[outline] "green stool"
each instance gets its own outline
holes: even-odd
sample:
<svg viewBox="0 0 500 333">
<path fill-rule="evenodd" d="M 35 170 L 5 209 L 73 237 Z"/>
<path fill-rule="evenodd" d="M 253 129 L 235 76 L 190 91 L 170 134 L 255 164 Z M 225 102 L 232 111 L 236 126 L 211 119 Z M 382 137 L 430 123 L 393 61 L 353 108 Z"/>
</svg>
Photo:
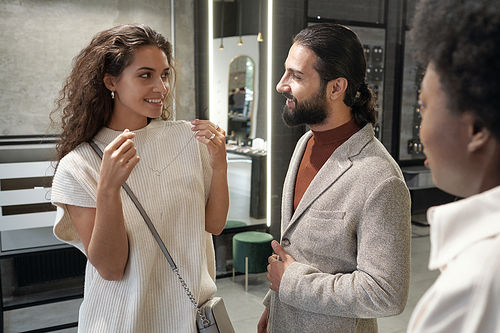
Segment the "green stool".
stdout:
<svg viewBox="0 0 500 333">
<path fill-rule="evenodd" d="M 224 228 L 224 229 L 228 229 L 238 227 L 243 227 L 248 225 L 245 222 L 232 220 L 227 220 L 226 224 Z"/>
<path fill-rule="evenodd" d="M 232 259 L 232 238 L 235 233 L 229 229 L 235 228 L 239 228 L 247 226 L 246 222 L 231 220 L 227 220 L 225 225 L 224 230 L 221 235 L 214 236 L 214 241 L 216 260 L 216 268 L 217 272 L 226 273 L 226 263 L 228 259 Z"/>
<path fill-rule="evenodd" d="M 245 273 L 245 291 L 248 291 L 248 273 L 261 273 L 267 271 L 268 257 L 272 255 L 271 241 L 273 240 L 273 236 L 267 233 L 254 231 L 248 231 L 236 234 L 233 238 L 233 281 L 234 283 L 235 270 Z"/>
</svg>

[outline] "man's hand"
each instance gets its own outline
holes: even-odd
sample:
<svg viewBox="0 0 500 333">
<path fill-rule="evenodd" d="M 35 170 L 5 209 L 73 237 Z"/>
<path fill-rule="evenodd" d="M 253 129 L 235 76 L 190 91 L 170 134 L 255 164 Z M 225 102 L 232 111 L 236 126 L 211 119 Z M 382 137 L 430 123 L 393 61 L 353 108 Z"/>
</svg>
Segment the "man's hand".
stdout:
<svg viewBox="0 0 500 333">
<path fill-rule="evenodd" d="M 268 272 L 267 279 L 271 282 L 270 289 L 276 292 L 279 292 L 280 285 L 282 277 L 285 271 L 295 260 L 289 255 L 285 251 L 282 247 L 277 241 L 273 240 L 271 244 L 273 249 L 276 254 L 273 255 L 268 258 L 269 265 L 267 267 Z"/>
<path fill-rule="evenodd" d="M 268 317 L 269 309 L 267 308 L 266 307 L 258 323 L 257 330 L 258 333 L 266 333 L 267 331 L 268 321 Z"/>
</svg>

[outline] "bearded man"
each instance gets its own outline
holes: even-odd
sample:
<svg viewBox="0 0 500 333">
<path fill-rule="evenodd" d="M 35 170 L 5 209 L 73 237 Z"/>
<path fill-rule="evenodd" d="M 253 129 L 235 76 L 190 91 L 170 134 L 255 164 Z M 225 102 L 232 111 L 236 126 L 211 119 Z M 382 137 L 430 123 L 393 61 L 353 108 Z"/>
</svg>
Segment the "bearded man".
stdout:
<svg viewBox="0 0 500 333">
<path fill-rule="evenodd" d="M 311 129 L 297 143 L 284 184 L 282 208 L 281 241 L 272 243 L 275 255 L 269 257 L 268 274 L 271 289 L 264 300 L 265 310 L 258 325 L 258 332 L 340 332 L 377 332 L 377 318 L 399 314 L 404 310 L 408 296 L 410 277 L 410 245 L 411 239 L 410 196 L 400 169 L 383 145 L 375 138 L 373 127 L 376 121 L 376 99 L 366 82 L 366 61 L 362 45 L 354 32 L 345 26 L 327 23 L 310 26 L 296 35 L 285 63 L 285 72 L 276 88 L 287 100 L 282 116 L 285 124 L 292 126 L 307 124 Z"/>
</svg>

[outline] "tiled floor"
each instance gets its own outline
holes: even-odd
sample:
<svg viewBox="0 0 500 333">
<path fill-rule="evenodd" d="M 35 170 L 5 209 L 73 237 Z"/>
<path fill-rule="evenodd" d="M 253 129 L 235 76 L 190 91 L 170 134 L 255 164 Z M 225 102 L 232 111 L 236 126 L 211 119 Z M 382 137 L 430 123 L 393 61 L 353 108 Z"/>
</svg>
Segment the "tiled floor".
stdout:
<svg viewBox="0 0 500 333">
<path fill-rule="evenodd" d="M 234 326 L 236 333 L 256 332 L 256 325 L 264 309 L 262 300 L 268 290 L 269 283 L 266 278 L 266 273 L 250 274 L 249 279 L 248 293 L 244 289 L 244 275 L 237 275 L 234 283 L 231 277 L 221 278 L 217 280 L 218 291 L 215 295 L 222 296 Z M 410 292 L 408 303 L 404 312 L 398 316 L 379 319 L 379 333 L 396 333 L 405 332 L 410 315 L 418 300 L 433 282 L 437 276 L 438 272 L 430 272 L 427 268 L 429 253 L 429 245 L 428 228 L 414 225 L 412 243 L 412 270 Z M 47 326 L 76 321 L 80 299 L 61 303 L 44 305 L 34 308 L 22 309 L 6 312 L 4 316 L 5 320 L 4 333 L 21 332 L 43 326 Z M 265 220 L 256 220 L 249 217 L 249 192 L 250 180 L 249 175 L 251 164 L 246 161 L 230 162 L 229 173 L 229 179 L 231 191 L 231 207 L 228 218 L 244 221 L 248 224 L 265 223 Z M 60 333 L 75 333 L 76 328 L 56 331 Z"/>
<path fill-rule="evenodd" d="M 227 309 L 234 326 L 236 333 L 252 333 L 256 332 L 256 326 L 264 309 L 262 304 L 262 300 L 268 290 L 269 283 L 266 278 L 266 273 L 249 275 L 248 293 L 244 289 L 244 275 L 237 275 L 234 284 L 231 277 L 223 278 L 217 280 L 218 291 L 216 295 L 223 297 Z M 436 271 L 430 272 L 427 267 L 429 252 L 429 246 L 428 227 L 412 226 L 413 231 L 412 246 L 412 269 L 410 291 L 407 307 L 402 314 L 393 317 L 379 318 L 379 333 L 397 333 L 406 332 L 406 327 L 413 309 L 420 298 L 435 280 L 439 273 Z"/>
</svg>

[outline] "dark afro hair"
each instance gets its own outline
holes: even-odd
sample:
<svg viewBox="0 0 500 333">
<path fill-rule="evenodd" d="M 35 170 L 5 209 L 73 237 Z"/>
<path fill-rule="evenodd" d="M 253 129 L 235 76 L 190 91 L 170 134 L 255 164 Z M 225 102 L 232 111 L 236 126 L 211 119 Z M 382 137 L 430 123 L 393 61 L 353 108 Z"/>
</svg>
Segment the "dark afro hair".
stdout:
<svg viewBox="0 0 500 333">
<path fill-rule="evenodd" d="M 417 60 L 425 66 L 431 63 L 439 75 L 442 87 L 447 96 L 449 109 L 457 113 L 470 112 L 475 116 L 478 125 L 485 126 L 500 140 L 500 0 L 421 0 L 417 7 L 414 19 L 412 23 L 411 38 L 417 49 L 416 56 Z"/>
</svg>

